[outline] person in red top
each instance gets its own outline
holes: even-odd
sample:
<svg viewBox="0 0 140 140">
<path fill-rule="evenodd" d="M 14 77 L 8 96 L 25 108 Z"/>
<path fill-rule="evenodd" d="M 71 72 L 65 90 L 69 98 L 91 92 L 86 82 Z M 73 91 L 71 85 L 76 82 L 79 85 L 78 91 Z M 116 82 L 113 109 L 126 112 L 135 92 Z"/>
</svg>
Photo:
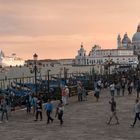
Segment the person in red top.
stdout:
<svg viewBox="0 0 140 140">
<path fill-rule="evenodd" d="M 62 87 L 61 90 L 61 95 L 63 104 L 66 105 L 67 97 L 65 89 L 65 87 Z"/>
</svg>

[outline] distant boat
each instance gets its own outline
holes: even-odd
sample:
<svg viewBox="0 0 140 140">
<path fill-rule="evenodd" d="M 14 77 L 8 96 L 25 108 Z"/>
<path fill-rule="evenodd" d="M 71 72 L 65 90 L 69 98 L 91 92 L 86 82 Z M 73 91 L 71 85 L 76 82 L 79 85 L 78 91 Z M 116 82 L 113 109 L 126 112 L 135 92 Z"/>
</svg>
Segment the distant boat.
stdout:
<svg viewBox="0 0 140 140">
<path fill-rule="evenodd" d="M 22 59 L 18 57 L 17 58 L 15 53 L 14 53 L 10 56 L 5 56 L 2 50 L 0 52 L 0 67 L 6 67 L 10 66 L 8 67 L 13 66 L 23 66 L 25 63 L 26 62 Z"/>
</svg>

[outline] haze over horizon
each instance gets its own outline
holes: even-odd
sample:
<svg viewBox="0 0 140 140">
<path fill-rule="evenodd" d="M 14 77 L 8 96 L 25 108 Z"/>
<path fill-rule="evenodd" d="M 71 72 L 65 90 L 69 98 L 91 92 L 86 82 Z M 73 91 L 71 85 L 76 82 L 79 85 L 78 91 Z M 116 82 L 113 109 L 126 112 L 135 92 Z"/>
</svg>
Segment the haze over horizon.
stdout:
<svg viewBox="0 0 140 140">
<path fill-rule="evenodd" d="M 140 10 L 139 6 L 140 2 L 139 0 L 119 0 L 115 1 L 109 0 L 73 0 L 69 1 L 63 0 L 38 0 L 0 0 L 0 49 L 3 50 L 6 55 L 12 55 L 10 54 L 15 53 L 20 57 L 24 59 L 32 59 L 33 54 L 37 52 L 39 59 L 53 59 L 74 58 L 77 54 L 77 50 L 79 50 L 82 41 L 88 55 L 91 48 L 94 44 L 98 44 L 103 48 L 117 48 L 117 36 L 120 32 L 122 38 L 126 31 L 131 39 L 136 30 L 138 25 L 140 21 Z"/>
</svg>

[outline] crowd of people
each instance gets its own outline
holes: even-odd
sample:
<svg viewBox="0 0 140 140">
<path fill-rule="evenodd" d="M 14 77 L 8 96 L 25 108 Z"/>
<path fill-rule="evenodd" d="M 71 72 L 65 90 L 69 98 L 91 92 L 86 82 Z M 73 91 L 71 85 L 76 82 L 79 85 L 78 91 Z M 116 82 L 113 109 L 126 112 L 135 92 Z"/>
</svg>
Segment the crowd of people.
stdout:
<svg viewBox="0 0 140 140">
<path fill-rule="evenodd" d="M 122 76 L 117 79 L 113 79 L 113 80 L 110 79 L 107 81 L 101 78 L 101 77 L 95 80 L 93 86 L 93 94 L 96 99 L 97 103 L 104 88 L 106 88 L 109 94 L 110 99 L 109 103 L 111 107 L 111 116 L 110 114 L 109 119 L 107 122 L 108 125 L 110 125 L 113 117 L 116 119 L 116 123 L 117 125 L 120 123 L 117 114 L 117 104 L 115 100 L 116 95 L 117 96 L 124 96 L 133 94 L 134 89 L 137 93 L 134 107 L 134 111 L 135 115 L 134 122 L 129 126 L 134 127 L 135 124 L 138 119 L 140 122 L 140 115 L 139 117 L 140 109 L 139 97 L 140 87 L 140 79 L 131 79 L 127 77 Z M 45 113 L 46 112 L 47 121 L 46 123 L 48 124 L 53 123 L 55 117 L 57 117 L 60 122 L 60 125 L 62 125 L 64 121 L 63 119 L 64 109 L 65 106 L 69 105 L 69 101 L 70 93 L 69 87 L 67 85 L 63 85 L 61 88 L 61 99 L 60 99 L 58 104 L 56 105 L 55 106 L 53 102 L 52 104 L 52 99 L 48 99 L 46 103 L 43 103 L 41 96 L 35 96 L 30 94 L 26 96 L 26 107 L 27 115 L 28 115 L 32 114 L 35 119 L 34 120 L 34 121 L 38 121 L 38 120 L 42 121 L 43 117 L 43 109 Z M 0 101 L 0 106 L 1 114 L 0 119 L 1 124 L 4 120 L 4 114 L 7 123 L 8 121 L 11 109 L 11 104 L 10 100 L 7 96 L 3 96 L 3 97 Z M 77 96 L 77 100 L 78 102 L 87 101 L 88 92 L 81 81 L 77 81 L 77 91 L 76 89 Z M 52 113 L 55 108 L 55 114 L 56 115 L 52 116 Z"/>
<path fill-rule="evenodd" d="M 112 118 L 114 118 L 116 119 L 116 123 L 117 125 L 119 124 L 119 120 L 117 114 L 117 105 L 115 99 L 115 97 L 119 97 L 122 96 L 122 97 L 126 95 L 131 95 L 135 93 L 136 93 L 135 98 L 136 96 L 135 104 L 133 108 L 134 112 L 133 111 L 134 115 L 135 113 L 134 122 L 129 126 L 134 127 L 135 124 L 138 119 L 140 122 L 140 104 L 139 100 L 140 86 L 140 79 L 135 77 L 132 77 L 130 78 L 131 75 L 127 75 L 127 76 L 120 75 L 120 76 L 115 79 L 114 77 L 112 81 L 111 77 L 108 81 L 105 81 L 100 79 L 96 80 L 94 86 L 95 90 L 94 91 L 94 95 L 98 102 L 101 93 L 101 89 L 104 88 L 108 88 L 109 97 L 111 98 L 111 102 L 110 100 L 109 103 L 111 107 L 111 114 L 109 118 L 109 121 L 107 121 L 107 124 L 110 125 L 112 120 Z"/>
<path fill-rule="evenodd" d="M 33 121 L 38 121 L 38 120 L 42 121 L 43 119 L 43 110 L 46 114 L 47 118 L 47 124 L 51 123 L 49 122 L 53 123 L 54 119 L 51 115 L 52 115 L 54 108 L 54 104 L 52 103 L 52 99 L 49 98 L 46 103 L 43 103 L 43 101 L 40 96 L 34 96 L 28 95 L 26 99 L 26 110 L 28 115 L 32 115 L 31 114 L 35 117 L 35 120 Z M 58 121 L 59 119 L 60 121 L 61 126 L 63 123 L 63 119 L 64 105 L 67 105 L 68 103 L 68 97 L 64 98 L 64 92 L 63 90 L 64 88 L 67 93 L 69 92 L 66 86 L 61 89 L 62 99 L 60 99 L 58 105 L 57 104 L 55 111 L 56 109 L 55 117 L 59 116 L 58 117 Z M 32 112 L 31 110 L 32 108 Z M 66 94 L 65 95 L 66 97 Z"/>
</svg>

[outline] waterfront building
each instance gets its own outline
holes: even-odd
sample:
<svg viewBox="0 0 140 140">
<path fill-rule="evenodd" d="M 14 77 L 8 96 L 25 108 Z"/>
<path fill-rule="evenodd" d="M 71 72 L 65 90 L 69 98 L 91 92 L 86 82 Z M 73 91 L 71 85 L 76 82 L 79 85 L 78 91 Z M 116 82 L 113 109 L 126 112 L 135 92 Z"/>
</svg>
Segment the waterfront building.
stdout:
<svg viewBox="0 0 140 140">
<path fill-rule="evenodd" d="M 117 48 L 119 49 L 100 49 L 102 48 L 98 45 L 94 45 L 88 55 L 86 55 L 86 50 L 85 50 L 83 45 L 82 44 L 80 50 L 78 50 L 78 54 L 75 58 L 75 64 L 78 65 L 89 65 L 104 64 L 108 61 L 110 61 L 110 60 L 116 64 L 128 64 L 132 63 L 137 64 L 138 62 L 138 56 L 136 55 L 134 55 L 134 51 L 131 49 Z"/>
<path fill-rule="evenodd" d="M 58 66 L 70 66 L 74 65 L 75 60 L 74 62 L 75 59 L 56 59 L 58 60 L 52 59 L 42 59 L 44 60 L 39 60 L 39 63 L 41 63 L 43 67 L 44 66 L 50 67 L 49 66 L 51 67 Z M 25 60 L 25 65 L 29 65 L 33 63 L 33 60 L 27 60 L 26 62 Z"/>
<path fill-rule="evenodd" d="M 85 51 L 84 47 L 82 43 L 81 46 L 76 57 L 75 58 L 75 64 L 78 65 L 90 65 L 101 64 L 105 64 L 106 62 L 111 60 L 112 61 L 116 64 L 129 65 L 135 65 L 139 64 L 140 60 L 140 23 L 137 27 L 137 31 L 133 36 L 131 40 L 126 32 L 123 37 L 122 39 L 120 33 L 117 38 L 117 48 L 115 49 L 100 49 L 102 48 L 98 45 L 94 45 L 89 53 L 90 54 L 86 54 L 86 49 Z"/>
</svg>

